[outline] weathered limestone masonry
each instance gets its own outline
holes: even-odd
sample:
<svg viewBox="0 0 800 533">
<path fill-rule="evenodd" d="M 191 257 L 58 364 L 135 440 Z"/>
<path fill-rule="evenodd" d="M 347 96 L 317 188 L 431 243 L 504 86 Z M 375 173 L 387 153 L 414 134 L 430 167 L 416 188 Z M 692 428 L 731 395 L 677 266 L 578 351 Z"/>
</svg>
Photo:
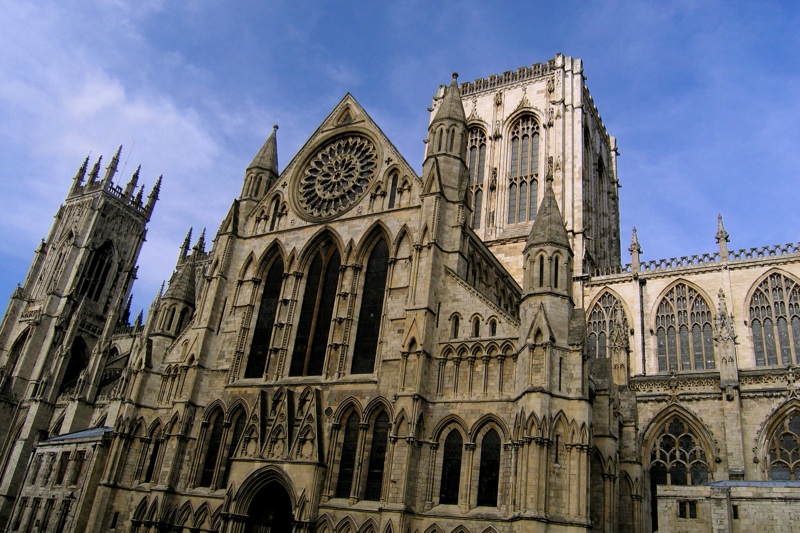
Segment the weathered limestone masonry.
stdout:
<svg viewBox="0 0 800 533">
<path fill-rule="evenodd" d="M 136 260 L 160 186 L 144 202 L 138 170 L 124 189 L 113 184 L 119 152 L 100 181 L 99 165 L 81 167 L 49 236 L 37 251 L 27 279 L 13 294 L 0 328 L 0 423 L 5 427 L 0 452 L 0 528 L 7 531 L 432 532 L 559 532 L 740 531 L 757 523 L 763 531 L 781 531 L 796 511 L 800 448 L 800 247 L 792 244 L 729 253 L 729 236 L 718 218 L 717 253 L 644 263 L 634 229 L 630 264 L 621 265 L 616 140 L 608 135 L 585 85 L 582 61 L 559 54 L 549 61 L 458 85 L 457 79 L 435 91 L 419 177 L 351 94 L 343 98 L 283 170 L 278 167 L 277 125 L 245 171 L 242 186 L 207 250 L 205 231 L 193 243 L 191 229 L 181 243 L 173 274 L 149 307 L 130 324 L 129 296 Z"/>
</svg>

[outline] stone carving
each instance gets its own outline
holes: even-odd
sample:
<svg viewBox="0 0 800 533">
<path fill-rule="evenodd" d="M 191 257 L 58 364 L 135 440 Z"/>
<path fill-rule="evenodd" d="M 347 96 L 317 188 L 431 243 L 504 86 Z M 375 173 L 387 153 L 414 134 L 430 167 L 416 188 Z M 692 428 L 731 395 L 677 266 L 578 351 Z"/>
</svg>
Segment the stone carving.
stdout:
<svg viewBox="0 0 800 533">
<path fill-rule="evenodd" d="M 365 193 L 374 175 L 377 164 L 377 154 L 374 144 L 363 136 L 351 135 L 333 140 L 319 150 L 307 165 L 297 183 L 297 199 L 302 210 L 313 219 L 325 219 L 341 214 L 355 204 Z"/>
</svg>

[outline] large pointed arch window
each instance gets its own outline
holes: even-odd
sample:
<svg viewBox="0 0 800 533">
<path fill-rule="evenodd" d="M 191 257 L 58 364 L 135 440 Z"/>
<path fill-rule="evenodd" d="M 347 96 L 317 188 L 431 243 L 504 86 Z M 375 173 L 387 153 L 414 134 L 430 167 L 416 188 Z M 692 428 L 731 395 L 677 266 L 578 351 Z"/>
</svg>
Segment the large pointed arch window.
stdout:
<svg viewBox="0 0 800 533">
<path fill-rule="evenodd" d="M 473 200 L 473 218 L 471 222 L 474 229 L 479 229 L 481 224 L 481 215 L 483 195 L 483 189 L 486 161 L 486 137 L 485 132 L 480 128 L 474 127 L 469 130 L 468 148 L 469 146 L 469 177 L 470 193 Z"/>
<path fill-rule="evenodd" d="M 92 252 L 88 265 L 83 272 L 80 283 L 78 287 L 78 295 L 86 297 L 94 301 L 98 301 L 103 289 L 113 261 L 113 248 L 110 242 L 108 242 Z"/>
<path fill-rule="evenodd" d="M 683 283 L 679 283 L 672 287 L 662 299 L 657 308 L 656 321 L 656 331 L 658 366 L 659 372 L 701 370 L 715 368 L 715 361 L 712 326 L 711 325 L 712 317 L 706 300 L 693 288 Z"/>
<path fill-rule="evenodd" d="M 389 429 L 389 418 L 384 410 L 374 419 L 372 437 L 370 448 L 367 477 L 364 498 L 365 500 L 376 501 L 380 500 L 383 486 L 384 468 L 388 441 Z"/>
<path fill-rule="evenodd" d="M 224 416 L 222 410 L 218 410 L 209 418 L 205 438 L 205 451 L 199 476 L 198 486 L 203 487 L 211 487 L 214 479 L 217 464 L 222 445 L 224 430 L 223 420 Z"/>
<path fill-rule="evenodd" d="M 768 445 L 768 456 L 769 460 L 768 473 L 771 480 L 778 481 L 795 481 L 800 480 L 800 412 L 794 411 L 788 416 L 784 418 L 774 431 Z"/>
<path fill-rule="evenodd" d="M 458 500 L 460 483 L 463 442 L 462 436 L 458 430 L 452 429 L 447 436 L 444 443 L 439 503 L 444 504 L 457 504 Z"/>
<path fill-rule="evenodd" d="M 509 154 L 509 185 L 508 220 L 509 224 L 525 222 L 533 220 L 536 214 L 537 204 L 539 164 L 539 125 L 533 116 L 526 115 L 519 118 L 512 127 Z"/>
<path fill-rule="evenodd" d="M 82 337 L 76 337 L 73 341 L 69 353 L 69 359 L 62 380 L 59 390 L 59 394 L 74 391 L 83 372 L 89 364 L 89 352 L 86 344 Z"/>
<path fill-rule="evenodd" d="M 267 274 L 264 286 L 252 341 L 250 353 L 245 371 L 245 378 L 255 378 L 262 377 L 265 373 L 273 327 L 279 303 L 284 270 L 282 257 L 277 257 L 273 262 Z"/>
<path fill-rule="evenodd" d="M 385 294 L 388 268 L 388 249 L 384 240 L 380 239 L 372 249 L 367 265 L 363 289 L 351 370 L 353 374 L 373 373 L 381 327 L 381 319 Z"/>
<path fill-rule="evenodd" d="M 786 365 L 800 362 L 800 289 L 796 281 L 779 273 L 773 273 L 761 282 L 755 290 L 750 301 L 749 310 L 754 348 L 754 353 L 757 366 L 772 365 Z"/>
<path fill-rule="evenodd" d="M 347 419 L 345 423 L 340 459 L 339 470 L 335 493 L 336 498 L 346 498 L 350 496 L 354 476 L 358 444 L 359 428 L 359 419 L 356 413 L 352 412 Z"/>
<path fill-rule="evenodd" d="M 614 343 L 614 339 L 621 341 L 626 338 L 628 329 L 626 316 L 618 299 L 606 291 L 593 307 L 589 314 L 588 323 L 588 350 L 590 358 L 608 358 L 610 354 L 610 349 Z"/>
<path fill-rule="evenodd" d="M 322 375 L 335 303 L 340 264 L 340 256 L 338 250 L 328 242 L 316 252 L 309 267 L 293 354 L 290 369 L 290 376 L 311 376 Z"/>
<path fill-rule="evenodd" d="M 500 468 L 500 460 L 501 442 L 498 434 L 493 428 L 485 434 L 481 444 L 479 474 L 477 501 L 477 506 L 497 506 Z"/>
<path fill-rule="evenodd" d="M 657 485 L 698 485 L 707 483 L 709 479 L 709 468 L 705 451 L 689 427 L 680 416 L 674 415 L 663 423 L 660 435 L 654 443 L 650 456 L 649 466 L 650 480 L 650 500 L 651 518 L 654 532 L 658 529 L 657 514 Z"/>
</svg>

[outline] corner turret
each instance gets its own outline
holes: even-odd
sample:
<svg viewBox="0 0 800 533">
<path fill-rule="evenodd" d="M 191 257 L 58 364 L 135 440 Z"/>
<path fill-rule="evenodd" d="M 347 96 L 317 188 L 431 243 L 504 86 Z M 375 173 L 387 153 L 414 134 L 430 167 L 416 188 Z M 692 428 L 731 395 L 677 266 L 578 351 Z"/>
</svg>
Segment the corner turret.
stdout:
<svg viewBox="0 0 800 533">
<path fill-rule="evenodd" d="M 274 125 L 272 132 L 250 164 L 247 169 L 240 197 L 243 202 L 248 202 L 252 206 L 263 198 L 267 191 L 277 179 L 278 175 L 277 144 L 276 134 L 278 129 L 278 125 Z"/>
</svg>

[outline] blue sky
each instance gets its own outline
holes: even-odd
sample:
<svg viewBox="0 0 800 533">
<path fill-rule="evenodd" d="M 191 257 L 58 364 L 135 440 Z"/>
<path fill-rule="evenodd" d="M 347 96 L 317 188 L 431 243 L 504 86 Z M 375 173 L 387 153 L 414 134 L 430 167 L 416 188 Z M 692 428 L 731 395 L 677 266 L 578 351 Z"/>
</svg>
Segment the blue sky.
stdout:
<svg viewBox="0 0 800 533">
<path fill-rule="evenodd" d="M 134 311 L 148 307 L 162 280 L 169 278 L 186 229 L 208 227 L 209 241 L 240 188 L 245 168 L 277 122 L 281 170 L 346 91 L 352 93 L 418 172 L 421 166 L 429 105 L 438 85 L 449 82 L 453 70 L 465 81 L 548 60 L 558 52 L 584 59 L 588 85 L 609 133 L 618 137 L 623 248 L 627 248 L 632 226 L 637 226 L 645 260 L 715 251 L 716 213 L 722 213 L 734 249 L 798 241 L 800 157 L 800 3 L 715 1 L 434 2 L 168 1 L 0 1 L 0 233 L 0 297 L 5 298 L 23 280 L 37 244 L 47 233 L 79 165 L 87 154 L 107 160 L 122 143 L 125 182 L 138 164 L 148 191 L 159 174 L 164 174 L 162 193 L 149 227 L 134 293 Z"/>
</svg>

